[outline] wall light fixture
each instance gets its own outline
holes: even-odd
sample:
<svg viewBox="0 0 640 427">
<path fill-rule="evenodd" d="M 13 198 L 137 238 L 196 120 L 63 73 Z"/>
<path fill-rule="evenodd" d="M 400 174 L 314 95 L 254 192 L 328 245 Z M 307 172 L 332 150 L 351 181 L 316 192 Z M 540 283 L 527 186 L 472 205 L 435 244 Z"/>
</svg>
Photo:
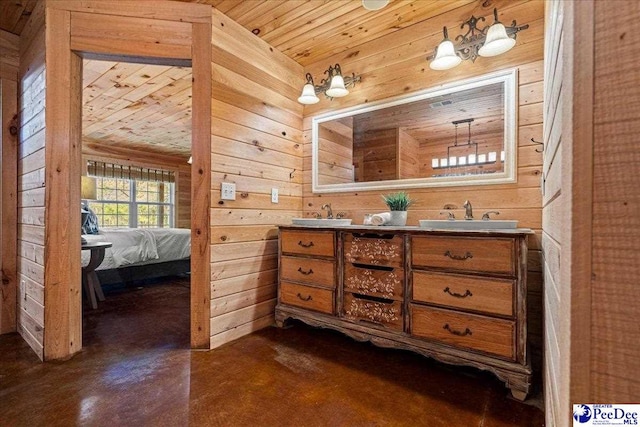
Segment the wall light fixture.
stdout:
<svg viewBox="0 0 640 427">
<path fill-rule="evenodd" d="M 353 87 L 356 82 L 360 82 L 361 78 L 352 73 L 352 76 L 343 77 L 339 63 L 334 66 L 330 66 L 323 74 L 327 74 L 327 78 L 322 79 L 320 85 L 315 85 L 311 73 L 306 73 L 306 82 L 303 88 L 301 96 L 297 99 L 299 103 L 308 105 L 320 102 L 316 94 L 323 93 L 329 98 L 343 97 L 349 94 L 348 87 Z"/>
<path fill-rule="evenodd" d="M 518 26 L 514 19 L 510 27 L 506 27 L 499 22 L 497 8 L 494 8 L 494 23 L 482 29 L 478 28 L 478 23 L 485 21 L 484 17 L 477 18 L 473 16 L 461 25 L 461 29 L 468 25 L 468 30 L 465 34 L 455 37 L 456 45 L 448 37 L 448 31 L 446 27 L 443 28 L 444 39 L 437 47 L 435 53 L 426 58 L 430 61 L 430 68 L 436 70 L 446 70 L 457 66 L 461 61 L 470 59 L 474 61 L 479 56 L 490 57 L 502 54 L 513 48 L 516 42 L 516 33 L 529 28 L 529 24 Z"/>
</svg>

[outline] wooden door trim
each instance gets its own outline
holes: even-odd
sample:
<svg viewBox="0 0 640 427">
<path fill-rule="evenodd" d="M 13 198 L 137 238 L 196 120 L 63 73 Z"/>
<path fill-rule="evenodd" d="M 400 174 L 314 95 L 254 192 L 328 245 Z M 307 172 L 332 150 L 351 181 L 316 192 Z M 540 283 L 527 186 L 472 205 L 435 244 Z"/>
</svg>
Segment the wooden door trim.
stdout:
<svg viewBox="0 0 640 427">
<path fill-rule="evenodd" d="M 130 18 L 138 18 L 188 22 L 192 24 L 191 47 L 193 74 L 193 122 L 192 145 L 193 156 L 192 185 L 191 328 L 191 343 L 193 348 L 209 348 L 210 336 L 210 280 L 209 235 L 210 171 L 211 61 L 211 6 L 169 2 L 157 2 L 151 13 L 137 1 L 123 1 L 116 4 L 89 1 L 81 2 L 46 2 L 46 28 L 47 80 L 61 83 L 47 86 L 46 101 L 49 113 L 46 117 L 46 169 L 47 173 L 45 223 L 45 314 L 44 360 L 68 358 L 82 348 L 81 327 L 82 323 L 80 279 L 80 215 L 79 211 L 81 152 L 81 97 L 82 59 L 71 47 L 71 11 L 88 12 Z M 108 46 L 101 46 L 97 53 L 86 48 L 82 54 L 109 55 Z M 131 50 L 128 54 L 154 61 L 143 52 Z M 113 55 L 123 55 L 117 49 Z"/>
</svg>

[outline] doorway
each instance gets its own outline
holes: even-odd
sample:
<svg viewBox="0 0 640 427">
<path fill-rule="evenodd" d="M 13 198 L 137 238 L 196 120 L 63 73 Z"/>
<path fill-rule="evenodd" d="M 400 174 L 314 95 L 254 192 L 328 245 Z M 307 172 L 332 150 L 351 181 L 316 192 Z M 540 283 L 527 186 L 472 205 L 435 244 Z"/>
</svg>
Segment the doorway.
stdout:
<svg viewBox="0 0 640 427">
<path fill-rule="evenodd" d="M 80 175 L 82 167 L 81 144 L 81 105 L 82 59 L 123 60 L 174 66 L 192 65 L 193 71 L 193 113 L 191 193 L 191 289 L 190 294 L 191 348 L 209 348 L 210 267 L 209 242 L 210 169 L 211 48 L 211 9 L 204 5 L 159 3 L 151 19 L 147 11 L 134 8 L 123 11 L 116 5 L 104 4 L 100 10 L 84 9 L 83 5 L 65 2 L 47 4 L 47 32 L 56 42 L 47 47 L 47 80 L 68 83 L 51 85 L 47 90 L 47 105 L 51 113 L 46 116 L 47 169 L 55 172 L 48 176 L 46 203 L 45 289 L 46 295 L 44 351 L 45 360 L 65 358 L 82 349 L 81 329 L 80 254 Z M 91 34 L 102 33 L 109 35 L 97 42 L 83 31 L 91 27 Z M 109 29 L 116 24 L 120 30 L 115 35 Z M 180 46 L 172 44 L 177 39 Z"/>
</svg>

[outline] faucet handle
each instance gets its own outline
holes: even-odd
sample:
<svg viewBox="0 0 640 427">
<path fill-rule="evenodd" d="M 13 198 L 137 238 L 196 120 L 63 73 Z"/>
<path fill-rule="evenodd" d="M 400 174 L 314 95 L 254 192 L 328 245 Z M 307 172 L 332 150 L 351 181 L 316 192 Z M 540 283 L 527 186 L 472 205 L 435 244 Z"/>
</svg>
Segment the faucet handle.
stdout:
<svg viewBox="0 0 640 427">
<path fill-rule="evenodd" d="M 489 212 L 485 212 L 482 216 L 482 220 L 490 220 L 490 214 L 500 215 L 498 214 L 501 214 L 497 211 L 487 211 Z"/>
<path fill-rule="evenodd" d="M 313 212 L 312 215 L 317 219 L 321 219 L 322 217 L 322 215 L 321 214 L 317 212 Z"/>
<path fill-rule="evenodd" d="M 454 220 L 455 219 L 455 215 L 453 211 L 441 211 L 440 214 L 443 215 L 445 214 L 448 215 L 448 219 L 450 220 Z"/>
<path fill-rule="evenodd" d="M 340 219 L 346 216 L 348 214 L 345 212 L 339 212 L 334 216 L 338 219 Z"/>
</svg>

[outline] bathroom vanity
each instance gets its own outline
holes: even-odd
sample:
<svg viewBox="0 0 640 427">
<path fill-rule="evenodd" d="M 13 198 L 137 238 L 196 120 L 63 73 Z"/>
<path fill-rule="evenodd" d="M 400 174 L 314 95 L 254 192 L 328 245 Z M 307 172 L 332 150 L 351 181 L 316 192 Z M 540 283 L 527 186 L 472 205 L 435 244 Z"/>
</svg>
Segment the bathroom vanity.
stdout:
<svg viewBox="0 0 640 427">
<path fill-rule="evenodd" d="M 279 232 L 279 280 L 276 324 L 281 327 L 287 319 L 298 319 L 310 325 L 337 330 L 359 341 L 369 341 L 380 346 L 410 350 L 446 363 L 471 366 L 491 372 L 504 381 L 516 399 L 524 400 L 531 384 L 531 369 L 527 351 L 526 283 L 527 261 L 527 236 L 532 231 L 523 229 L 482 231 L 463 231 L 431 230 L 415 227 L 369 227 L 365 226 L 325 227 L 281 226 Z"/>
</svg>

